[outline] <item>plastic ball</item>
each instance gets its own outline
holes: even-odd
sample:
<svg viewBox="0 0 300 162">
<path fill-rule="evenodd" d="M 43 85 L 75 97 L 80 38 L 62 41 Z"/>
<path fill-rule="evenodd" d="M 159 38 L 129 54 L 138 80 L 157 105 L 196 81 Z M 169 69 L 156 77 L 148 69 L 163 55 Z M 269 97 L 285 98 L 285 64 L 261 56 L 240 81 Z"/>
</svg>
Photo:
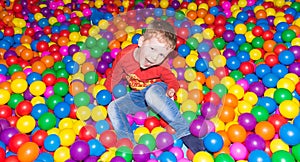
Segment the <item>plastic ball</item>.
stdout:
<svg viewBox="0 0 300 162">
<path fill-rule="evenodd" d="M 176 161 L 176 156 L 172 153 L 168 151 L 164 151 L 166 152 L 161 153 L 158 158 L 159 161 L 164 162 L 172 161 Z"/>
<path fill-rule="evenodd" d="M 84 159 L 89 156 L 90 152 L 89 146 L 86 142 L 82 141 L 76 141 L 75 143 L 71 145 L 70 150 L 70 154 L 72 158 L 73 159 L 79 161 Z"/>
<path fill-rule="evenodd" d="M 8 146 L 9 150 L 15 153 L 17 153 L 17 152 L 21 145 L 25 143 L 30 141 L 29 135 L 28 137 L 26 134 L 20 134 L 22 133 L 18 134 L 17 134 L 13 136 L 12 137 L 9 142 Z"/>
<path fill-rule="evenodd" d="M 38 120 L 38 124 L 41 129 L 44 130 L 48 130 L 52 128 L 56 125 L 56 116 L 55 118 L 54 114 L 48 112 L 43 114 L 42 114 Z"/>
<path fill-rule="evenodd" d="M 105 148 L 107 148 L 115 146 L 117 141 L 117 137 L 115 133 L 116 132 L 114 132 L 110 130 L 107 130 L 105 131 L 101 134 L 99 139 L 101 143 L 102 143 Z"/>
<path fill-rule="evenodd" d="M 230 126 L 227 131 L 228 137 L 231 140 L 229 141 L 236 142 L 244 142 L 246 138 L 247 134 L 246 136 L 246 130 L 241 126 L 237 124 L 234 124 Z"/>
<path fill-rule="evenodd" d="M 281 102 L 279 106 L 279 111 L 282 116 L 286 118 L 291 119 L 295 118 L 299 113 L 299 111 L 298 104 L 295 102 L 290 100 L 286 100 L 282 102 Z"/>
<path fill-rule="evenodd" d="M 223 141 L 222 137 L 219 134 L 212 132 L 208 134 L 207 134 L 204 139 L 204 145 L 207 150 L 211 152 L 218 152 L 223 146 Z"/>
<path fill-rule="evenodd" d="M 132 150 L 126 146 L 119 146 L 121 147 L 117 148 L 116 152 L 116 156 L 122 157 L 122 158 L 126 160 L 126 162 L 128 162 L 132 161 L 132 155 L 133 157 L 132 152 Z"/>
<path fill-rule="evenodd" d="M 294 157 L 288 152 L 283 150 L 279 150 L 279 151 L 274 152 L 272 156 L 271 160 L 275 162 L 284 161 L 295 161 Z"/>
<path fill-rule="evenodd" d="M 112 96 L 110 92 L 106 90 L 102 90 L 100 91 L 99 91 L 96 97 L 96 102 L 97 100 L 98 104 L 105 106 L 109 104 L 111 102 L 112 98 Z"/>
<path fill-rule="evenodd" d="M 52 152 L 59 148 L 61 142 L 59 136 L 55 134 L 50 134 L 52 135 L 47 136 L 44 141 L 44 146 L 46 150 Z"/>
<path fill-rule="evenodd" d="M 114 97 L 117 98 L 124 96 L 127 92 L 127 90 L 125 86 L 121 84 L 117 84 L 113 89 L 113 91 L 112 92 Z"/>
<path fill-rule="evenodd" d="M 26 115 L 21 117 L 20 117 L 18 121 L 17 120 L 17 124 L 16 126 L 21 133 L 30 133 L 35 127 L 36 122 L 34 118 L 32 116 Z"/>
<path fill-rule="evenodd" d="M 69 128 L 65 128 L 61 130 L 58 135 L 60 139 L 60 145 L 63 146 L 71 146 L 75 141 L 76 135 L 74 131 L 74 129 Z"/>
<path fill-rule="evenodd" d="M 94 156 L 98 156 L 102 155 L 105 151 L 105 150 L 104 146 L 100 143 L 101 142 L 95 139 L 92 139 L 88 141 L 88 143 L 90 150 L 90 155 Z"/>
<path fill-rule="evenodd" d="M 207 134 L 208 128 L 208 127 L 205 121 L 204 120 L 206 119 L 202 118 L 197 118 L 199 119 L 196 119 L 193 121 L 192 122 L 190 125 L 190 130 L 191 134 L 192 134 L 197 137 L 203 137 Z"/>
<path fill-rule="evenodd" d="M 38 157 L 39 153 L 39 149 L 38 145 L 33 142 L 27 142 L 20 146 L 20 147 L 17 153 L 17 156 L 20 161 L 33 161 Z"/>
<path fill-rule="evenodd" d="M 133 153 L 133 160 L 137 161 L 138 162 L 148 160 L 150 159 L 150 151 L 148 147 L 142 144 L 139 144 L 135 146 L 132 153 Z"/>
<path fill-rule="evenodd" d="M 260 136 L 265 140 L 271 140 L 275 135 L 275 130 L 274 126 L 269 122 L 267 121 L 263 121 L 258 123 L 257 124 L 255 127 L 255 133 Z"/>
<path fill-rule="evenodd" d="M 67 147 L 59 147 L 58 149 L 54 151 L 54 161 L 61 161 L 59 160 L 65 161 L 71 157 L 70 153 L 70 149 Z"/>
<path fill-rule="evenodd" d="M 82 92 L 78 93 L 78 94 L 74 96 L 74 101 L 75 105 L 79 107 L 80 106 L 87 106 L 90 102 L 90 98 L 89 94 L 88 94 L 85 92 Z"/>
<path fill-rule="evenodd" d="M 248 157 L 249 162 L 255 162 L 259 161 L 264 162 L 271 162 L 271 158 L 270 157 L 267 153 L 262 150 L 255 150 L 251 152 L 250 153 Z"/>
<path fill-rule="evenodd" d="M 154 137 L 150 134 L 145 134 L 141 136 L 138 141 L 139 144 L 142 144 L 148 147 L 149 150 L 153 151 L 156 147 L 156 141 Z"/>
<path fill-rule="evenodd" d="M 170 134 L 166 132 L 161 132 L 161 134 L 160 132 L 156 138 L 156 145 L 158 149 L 165 150 L 169 150 L 172 146 L 173 148 L 174 140 L 171 134 Z"/>
<path fill-rule="evenodd" d="M 208 162 L 213 162 L 214 160 L 213 156 L 207 152 L 201 151 L 197 153 L 196 153 L 193 158 L 193 161 L 197 161 Z"/>
<path fill-rule="evenodd" d="M 279 135 L 282 140 L 289 145 L 293 146 L 298 144 L 300 143 L 300 139 L 298 135 L 297 137 L 297 134 L 300 133 L 300 129 L 293 125 L 289 123 L 282 125 L 279 131 Z"/>
<path fill-rule="evenodd" d="M 230 155 L 225 153 L 220 153 L 222 154 L 218 154 L 215 158 L 215 162 L 234 162 L 234 160 Z"/>
<path fill-rule="evenodd" d="M 247 157 L 248 153 L 248 152 L 246 148 L 243 144 L 236 142 L 237 143 L 233 143 L 230 147 L 230 154 L 234 159 L 235 160 L 243 160 Z"/>
</svg>

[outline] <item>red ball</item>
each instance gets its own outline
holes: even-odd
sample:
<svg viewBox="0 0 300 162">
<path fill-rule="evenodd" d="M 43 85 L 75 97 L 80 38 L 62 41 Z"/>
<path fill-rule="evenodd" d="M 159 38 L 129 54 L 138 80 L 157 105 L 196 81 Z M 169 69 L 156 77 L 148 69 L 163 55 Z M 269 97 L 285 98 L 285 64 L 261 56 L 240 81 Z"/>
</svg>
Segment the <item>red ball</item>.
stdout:
<svg viewBox="0 0 300 162">
<path fill-rule="evenodd" d="M 220 97 L 214 92 L 212 91 L 208 92 L 204 97 L 204 102 L 208 102 L 214 104 L 215 105 L 219 105 L 221 101 Z"/>
<path fill-rule="evenodd" d="M 86 125 L 80 129 L 79 136 L 80 139 L 86 141 L 86 142 L 90 140 L 90 139 L 94 139 L 97 135 L 97 133 L 95 127 L 91 125 Z"/>
<path fill-rule="evenodd" d="M 56 80 L 56 79 L 55 75 L 51 74 L 47 74 L 43 77 L 42 81 L 43 79 L 43 81 L 46 85 L 47 86 L 53 86 L 55 84 Z"/>
<path fill-rule="evenodd" d="M 104 131 L 101 135 L 99 139 L 101 143 L 102 143 L 105 148 L 115 147 L 117 142 L 117 137 L 115 132 L 111 130 L 108 130 Z"/>
<path fill-rule="evenodd" d="M 223 15 L 219 15 L 215 17 L 214 25 L 221 25 L 225 27 L 226 21 L 226 17 Z"/>
<path fill-rule="evenodd" d="M 274 35 L 272 31 L 268 30 L 264 32 L 262 36 L 263 39 L 266 40 L 272 40 L 274 37 Z"/>
<path fill-rule="evenodd" d="M 287 47 L 283 44 L 279 44 L 275 46 L 277 47 L 274 48 L 274 53 L 277 55 L 279 55 L 279 53 L 285 50 L 287 50 Z"/>
<path fill-rule="evenodd" d="M 117 141 L 116 146 L 118 148 L 122 146 L 126 146 L 131 149 L 133 149 L 133 145 L 130 139 L 128 138 L 121 138 L 121 139 Z"/>
<path fill-rule="evenodd" d="M 77 110 L 77 106 L 76 108 L 75 104 L 71 104 L 70 107 L 70 112 L 69 117 L 75 119 L 77 118 L 76 114 Z"/>
<path fill-rule="evenodd" d="M 4 36 L 12 36 L 10 37 L 14 36 L 14 31 L 13 27 L 8 27 L 4 28 L 4 33 L 3 31 Z"/>
<path fill-rule="evenodd" d="M 44 26 L 43 32 L 47 35 L 51 34 L 52 33 L 51 28 L 50 26 L 46 26 L 45 28 Z"/>
<path fill-rule="evenodd" d="M 226 27 L 223 25 L 216 25 L 214 29 L 214 32 L 217 37 L 222 37 L 223 33 L 226 31 Z"/>
<path fill-rule="evenodd" d="M 241 64 L 239 70 L 245 75 L 250 74 L 254 72 L 254 67 L 253 63 L 249 62 L 244 62 L 242 63 Z"/>
<path fill-rule="evenodd" d="M 177 36 L 176 45 L 176 50 L 180 45 L 185 44 L 185 39 L 182 38 Z"/>
<path fill-rule="evenodd" d="M 269 122 L 274 126 L 276 134 L 277 133 L 278 133 L 281 126 L 287 123 L 287 119 L 282 116 L 278 114 L 273 114 L 275 115 L 271 115 L 268 119 Z"/>
<path fill-rule="evenodd" d="M 288 24 L 292 24 L 294 21 L 294 16 L 290 14 L 285 14 L 284 16 L 286 20 L 286 21 Z"/>
<path fill-rule="evenodd" d="M 17 156 L 16 155 L 13 155 L 8 157 L 2 162 L 20 162 Z"/>
<path fill-rule="evenodd" d="M 23 68 L 28 67 L 26 66 L 30 66 L 30 64 L 26 61 L 22 59 L 18 61 L 20 62 L 18 64 Z"/>
<path fill-rule="evenodd" d="M 4 118 L 5 119 L 12 115 L 12 110 L 9 106 L 5 105 L 1 105 L 3 106 L 0 106 L 0 118 Z"/>
<path fill-rule="evenodd" d="M 60 46 L 56 44 L 52 44 L 49 48 L 49 52 L 58 52 L 60 50 Z"/>
<path fill-rule="evenodd" d="M 14 64 L 17 64 L 19 59 L 15 56 L 9 56 L 8 58 L 7 56 L 6 63 L 9 67 L 10 66 Z"/>
<path fill-rule="evenodd" d="M 50 54 L 54 59 L 55 62 L 61 61 L 63 56 L 61 55 L 59 51 L 54 51 L 56 52 L 53 52 Z"/>
<path fill-rule="evenodd" d="M 4 161 L 5 159 L 6 153 L 3 148 L 0 147 L 0 161 Z"/>
<path fill-rule="evenodd" d="M 32 28 L 27 28 L 25 31 L 25 35 L 27 35 L 33 37 L 35 33 L 34 29 Z"/>
<path fill-rule="evenodd" d="M 183 2 L 182 2 L 180 7 L 183 8 L 187 8 L 189 4 L 189 3 L 185 1 Z"/>
<path fill-rule="evenodd" d="M 17 134 L 12 137 L 9 141 L 8 147 L 10 150 L 11 151 L 15 153 L 17 153 L 18 150 L 21 145 L 25 143 L 30 141 L 30 139 L 26 134 L 22 134 L 20 133 L 21 134 Z"/>
<path fill-rule="evenodd" d="M 70 20 L 71 25 L 72 24 L 75 24 L 79 26 L 80 24 L 81 26 L 81 19 L 78 17 L 72 17 Z"/>
<path fill-rule="evenodd" d="M 32 107 L 33 107 L 31 102 L 26 100 L 22 101 L 17 105 L 17 107 L 15 109 L 16 114 L 20 116 L 29 115 L 31 113 L 32 109 Z"/>
<path fill-rule="evenodd" d="M 248 18 L 248 19 L 245 24 L 250 23 L 256 24 L 257 19 L 255 17 L 252 17 Z"/>
<path fill-rule="evenodd" d="M 177 36 L 183 39 L 187 39 L 189 35 L 189 30 L 186 28 L 178 28 L 177 32 Z"/>
<path fill-rule="evenodd" d="M 11 127 L 16 127 L 16 124 L 19 118 L 20 117 L 15 116 L 11 116 L 7 118 L 8 123 L 9 122 Z"/>
<path fill-rule="evenodd" d="M 80 29 L 80 34 L 83 36 L 89 36 L 89 28 L 85 27 L 82 26 Z"/>
<path fill-rule="evenodd" d="M 49 47 L 48 43 L 45 41 L 39 41 L 37 44 L 37 50 L 40 52 L 48 51 Z"/>
<path fill-rule="evenodd" d="M 80 6 L 80 10 L 82 11 L 86 9 L 89 9 L 89 5 L 86 3 L 81 3 Z"/>
<path fill-rule="evenodd" d="M 272 54 L 268 55 L 265 59 L 265 63 L 270 67 L 272 67 L 279 63 L 278 58 L 276 55 Z"/>
<path fill-rule="evenodd" d="M 13 11 L 16 13 L 21 12 L 23 8 L 21 4 L 15 3 L 13 5 Z"/>
<path fill-rule="evenodd" d="M 257 37 L 261 36 L 262 35 L 264 31 L 262 27 L 260 26 L 255 26 L 252 30 L 252 34 Z"/>
<path fill-rule="evenodd" d="M 27 8 L 32 12 L 30 13 L 37 14 L 35 13 L 40 13 L 40 9 L 41 11 L 40 7 L 39 7 L 36 5 L 29 5 L 31 6 Z"/>
<path fill-rule="evenodd" d="M 151 132 L 155 127 L 159 127 L 160 125 L 160 124 L 159 120 L 155 117 L 151 116 L 153 117 L 149 117 L 145 120 L 144 125 L 147 129 L 148 128 L 149 131 Z"/>
<path fill-rule="evenodd" d="M 50 38 L 51 41 L 55 43 L 57 43 L 57 42 L 60 37 L 58 33 L 53 33 Z"/>
<path fill-rule="evenodd" d="M 65 36 L 63 37 L 69 37 L 70 33 L 68 30 L 61 30 L 59 34 L 60 38 L 61 37 Z"/>
<path fill-rule="evenodd" d="M 54 10 L 54 13 L 53 13 L 56 18 L 58 15 L 64 14 L 64 11 L 60 9 L 58 9 Z"/>
<path fill-rule="evenodd" d="M 44 145 L 44 141 L 45 139 L 48 135 L 48 133 L 44 130 L 38 130 L 32 135 L 31 140 L 32 138 L 32 142 L 36 143 L 38 146 L 42 146 Z"/>
<path fill-rule="evenodd" d="M 229 75 L 229 70 L 227 68 L 223 67 L 218 67 L 217 69 L 216 67 L 215 74 L 220 80 L 225 77 Z"/>
<path fill-rule="evenodd" d="M 68 85 L 69 84 L 68 79 L 64 78 L 60 77 L 62 78 L 57 78 L 55 83 L 62 82 L 66 83 Z"/>
<path fill-rule="evenodd" d="M 274 6 L 275 5 L 271 2 L 264 2 L 263 1 L 262 6 L 267 9 L 268 8 L 273 8 Z"/>
</svg>

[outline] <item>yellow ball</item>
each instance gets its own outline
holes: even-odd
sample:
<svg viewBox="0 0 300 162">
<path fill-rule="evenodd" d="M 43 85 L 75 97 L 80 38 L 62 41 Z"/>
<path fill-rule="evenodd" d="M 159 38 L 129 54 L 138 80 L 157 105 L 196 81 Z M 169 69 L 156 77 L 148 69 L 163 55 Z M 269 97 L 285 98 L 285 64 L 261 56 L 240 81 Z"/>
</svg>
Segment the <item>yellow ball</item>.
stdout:
<svg viewBox="0 0 300 162">
<path fill-rule="evenodd" d="M 45 100 L 44 97 L 40 96 L 35 96 L 37 97 L 33 97 L 31 100 L 31 103 L 33 106 L 37 104 L 45 104 Z"/>
<path fill-rule="evenodd" d="M 189 54 L 186 58 L 185 60 L 187 65 L 190 67 L 195 67 L 195 64 L 198 59 L 198 56 L 191 54 Z"/>
<path fill-rule="evenodd" d="M 54 153 L 54 161 L 59 162 L 63 162 L 69 159 L 70 159 L 71 155 L 70 157 L 70 149 L 67 147 L 62 146 L 58 148 Z"/>
<path fill-rule="evenodd" d="M 48 135 L 54 134 L 58 135 L 60 131 L 58 128 L 54 127 L 55 128 L 52 128 L 49 130 L 47 132 Z"/>
<path fill-rule="evenodd" d="M 178 88 L 180 89 L 176 92 L 177 100 L 178 103 L 183 103 L 186 99 L 187 101 L 188 96 L 188 92 L 184 89 L 182 88 Z"/>
<path fill-rule="evenodd" d="M 245 33 L 246 41 L 249 43 L 251 43 L 255 37 L 252 32 L 253 31 L 248 31 Z M 249 52 L 249 54 L 250 54 L 250 53 Z"/>
<path fill-rule="evenodd" d="M 165 132 L 166 130 L 164 128 L 160 127 L 156 127 L 152 129 L 151 134 L 154 138 L 156 138 L 158 134 L 162 133 L 160 132 Z"/>
<path fill-rule="evenodd" d="M 193 2 L 192 2 L 188 4 L 188 10 L 191 10 L 196 11 L 197 9 L 197 4 Z"/>
<path fill-rule="evenodd" d="M 80 37 L 80 33 L 78 32 L 71 32 L 69 36 L 69 40 L 73 42 L 78 42 Z"/>
<path fill-rule="evenodd" d="M 203 38 L 206 39 L 210 40 L 214 37 L 214 33 L 213 29 L 209 28 L 207 28 L 203 30 Z"/>
<path fill-rule="evenodd" d="M 150 134 L 150 132 L 146 127 L 140 126 L 142 127 L 138 127 L 134 132 L 134 137 L 135 141 L 138 141 L 141 136 L 145 134 Z"/>
<path fill-rule="evenodd" d="M 247 1 L 245 0 L 239 0 L 238 3 L 239 7 L 243 8 L 247 6 Z"/>
<path fill-rule="evenodd" d="M 298 104 L 293 101 L 289 100 L 286 100 L 281 103 L 280 103 L 279 107 L 279 111 L 282 116 L 286 118 L 291 119 L 296 118 L 294 117 L 298 116 L 299 112 L 299 108 Z"/>
<path fill-rule="evenodd" d="M 198 108 L 198 107 L 195 101 L 190 99 L 187 99 L 187 100 L 183 102 L 180 108 L 181 112 L 191 111 L 196 113 L 196 112 Z"/>
<path fill-rule="evenodd" d="M 234 94 L 238 99 L 239 99 L 243 98 L 244 94 L 244 89 L 239 85 L 234 85 L 230 87 L 228 91 L 228 93 Z"/>
<path fill-rule="evenodd" d="M 199 151 L 201 152 L 197 152 L 193 158 L 193 162 L 214 162 L 214 160 L 213 156 L 209 153 L 204 151 Z"/>
<path fill-rule="evenodd" d="M 100 162 L 107 162 L 111 161 L 112 158 L 115 157 L 116 148 L 114 146 L 113 148 L 109 148 L 109 151 L 108 151 L 104 153 L 100 156 Z"/>
<path fill-rule="evenodd" d="M 260 50 L 256 49 L 252 49 L 249 53 L 250 54 L 250 58 L 253 60 L 257 60 L 261 58 L 262 54 Z"/>
<path fill-rule="evenodd" d="M 166 9 L 169 5 L 169 1 L 167 0 L 161 0 L 160 3 L 160 7 L 164 9 Z"/>
<path fill-rule="evenodd" d="M 10 95 L 9 91 L 8 91 L 4 89 L 0 89 L 0 105 L 3 105 L 7 103 L 10 99 Z"/>
<path fill-rule="evenodd" d="M 190 91 L 196 89 L 203 90 L 203 88 L 202 84 L 198 81 L 193 81 L 189 83 L 188 86 L 188 91 Z"/>
<path fill-rule="evenodd" d="M 291 41 L 291 45 L 294 46 L 300 46 L 300 38 L 295 38 Z"/>
<path fill-rule="evenodd" d="M 106 119 L 107 115 L 107 111 L 105 107 L 103 106 L 97 106 L 93 108 L 91 114 L 92 119 L 97 122 L 97 121 Z"/>
<path fill-rule="evenodd" d="M 287 78 L 281 78 L 277 83 L 277 88 L 283 88 L 287 89 L 292 93 L 295 89 L 295 83 L 291 80 Z"/>
<path fill-rule="evenodd" d="M 62 146 L 70 146 L 75 142 L 76 136 L 76 135 L 73 129 L 69 128 L 65 129 L 64 129 L 60 131 L 59 136 L 61 143 Z"/>
<path fill-rule="evenodd" d="M 58 125 L 58 128 L 61 130 L 69 128 L 73 128 L 73 120 L 70 118 L 64 118 L 62 119 L 61 119 Z"/>
<path fill-rule="evenodd" d="M 20 117 L 17 122 L 16 126 L 18 130 L 22 133 L 27 134 L 25 133 L 30 133 L 35 127 L 36 126 L 36 122 L 35 120 L 32 116 L 26 115 L 21 117 Z"/>
<path fill-rule="evenodd" d="M 242 114 L 245 113 L 250 113 L 252 109 L 252 105 L 249 103 L 245 101 L 239 101 L 238 104 L 237 109 L 238 107 L 238 112 Z"/>
<path fill-rule="evenodd" d="M 73 129 L 76 135 L 79 135 L 80 129 L 87 124 L 85 122 L 81 120 L 78 120 L 74 122 Z"/>
<path fill-rule="evenodd" d="M 222 55 L 218 55 L 213 58 L 213 63 L 214 67 L 218 68 L 219 67 L 224 67 L 226 64 L 226 58 Z"/>
<path fill-rule="evenodd" d="M 190 82 L 194 80 L 195 80 L 196 76 L 196 71 L 192 68 L 187 68 L 184 73 L 184 76 L 185 80 L 189 81 Z"/>
<path fill-rule="evenodd" d="M 30 93 L 35 96 L 39 96 L 43 94 L 44 94 L 44 93 L 46 90 L 46 86 L 44 82 L 40 81 L 34 81 L 34 82 L 30 84 L 29 89 Z"/>
<path fill-rule="evenodd" d="M 275 16 L 276 12 L 274 8 L 268 8 L 265 10 L 267 14 L 267 16 Z"/>
<path fill-rule="evenodd" d="M 275 17 L 274 22 L 275 27 L 276 26 L 280 23 L 282 22 L 286 22 L 286 19 L 282 16 L 277 16 L 279 17 Z"/>
<path fill-rule="evenodd" d="M 285 1 L 283 0 L 275 0 L 275 6 L 279 7 L 283 7 L 285 3 Z"/>
<path fill-rule="evenodd" d="M 251 104 L 251 105 L 255 105 L 257 103 L 258 99 L 257 95 L 253 92 L 246 92 L 243 99 L 247 102 Z"/>
<path fill-rule="evenodd" d="M 234 29 L 235 33 L 238 34 L 245 34 L 247 32 L 247 28 L 245 24 L 237 24 Z"/>
<path fill-rule="evenodd" d="M 86 59 L 86 55 L 82 52 L 76 52 L 73 56 L 73 60 L 79 64 L 81 65 L 81 64 L 85 63 Z"/>
<path fill-rule="evenodd" d="M 201 3 L 198 7 L 198 9 L 202 9 L 200 8 L 207 10 L 207 12 L 209 8 L 208 4 L 204 3 Z"/>
<path fill-rule="evenodd" d="M 103 19 L 98 22 L 98 27 L 103 30 L 106 30 L 108 28 L 109 24 L 109 22 L 107 20 Z"/>
<path fill-rule="evenodd" d="M 96 8 L 101 8 L 103 4 L 103 1 L 101 0 L 96 0 L 94 4 Z"/>
<path fill-rule="evenodd" d="M 235 84 L 235 80 L 232 78 L 228 76 L 227 76 L 223 78 L 222 78 L 220 83 L 226 86 L 227 90 L 228 89 Z"/>
<path fill-rule="evenodd" d="M 280 139 L 273 139 L 270 143 L 270 149 L 272 153 L 273 151 L 273 153 L 277 151 L 282 150 L 289 152 L 289 146 Z"/>
<path fill-rule="evenodd" d="M 293 81 L 295 85 L 296 84 L 299 82 L 299 78 L 296 74 L 292 73 L 289 73 L 285 75 L 284 78 L 287 78 Z"/>
<path fill-rule="evenodd" d="M 273 98 L 274 92 L 277 90 L 274 88 L 270 88 L 268 89 L 264 92 L 264 96 L 267 97 Z"/>
<path fill-rule="evenodd" d="M 80 106 L 77 111 L 76 114 L 77 118 L 81 120 L 85 120 L 84 121 L 90 118 L 91 114 L 91 111 L 89 107 L 85 106 Z"/>
<path fill-rule="evenodd" d="M 16 79 L 12 81 L 11 84 L 11 90 L 15 93 L 21 93 L 25 92 L 28 86 L 28 85 L 25 79 Z"/>
<path fill-rule="evenodd" d="M 13 24 L 17 27 L 22 28 L 26 26 L 26 21 L 23 19 L 18 18 L 14 18 L 12 22 L 13 22 Z"/>
<path fill-rule="evenodd" d="M 214 124 L 215 128 L 215 132 L 220 131 L 226 130 L 225 129 L 225 125 L 223 121 L 222 121 L 217 117 L 213 118 L 209 120 L 212 121 Z"/>
</svg>

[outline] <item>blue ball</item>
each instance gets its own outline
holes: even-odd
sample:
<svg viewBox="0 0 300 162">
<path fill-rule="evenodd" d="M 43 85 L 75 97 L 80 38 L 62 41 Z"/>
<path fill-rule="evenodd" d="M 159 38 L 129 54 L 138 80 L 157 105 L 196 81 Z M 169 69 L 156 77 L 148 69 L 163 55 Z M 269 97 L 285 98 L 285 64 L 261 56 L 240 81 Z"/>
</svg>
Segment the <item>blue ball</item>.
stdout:
<svg viewBox="0 0 300 162">
<path fill-rule="evenodd" d="M 245 35 L 241 34 L 236 34 L 234 40 L 234 42 L 238 44 L 239 45 L 240 45 L 246 42 L 246 39 Z"/>
<path fill-rule="evenodd" d="M 121 84 L 117 84 L 114 88 L 113 86 L 113 91 L 112 92 L 115 98 L 118 98 L 124 96 L 125 94 L 126 96 L 127 90 L 125 86 Z"/>
<path fill-rule="evenodd" d="M 275 32 L 273 39 L 275 42 L 279 43 L 283 43 L 282 36 L 282 32 L 276 31 L 278 32 Z"/>
<path fill-rule="evenodd" d="M 288 68 L 285 66 L 281 64 L 276 64 L 278 65 L 273 66 L 271 70 L 273 74 L 276 74 L 279 78 L 283 78 L 288 72 Z"/>
<path fill-rule="evenodd" d="M 248 157 L 248 161 L 251 162 L 271 162 L 271 159 L 269 155 L 265 152 L 261 150 L 255 150 L 251 152 L 250 153 Z"/>
<path fill-rule="evenodd" d="M 111 102 L 112 98 L 112 97 L 111 93 L 107 90 L 102 90 L 98 92 L 96 96 L 96 100 L 98 104 L 105 106 L 109 104 Z"/>
<path fill-rule="evenodd" d="M 71 112 L 70 105 L 68 103 L 64 102 L 60 102 L 56 104 L 54 108 L 54 115 L 59 118 L 64 118 L 68 116 L 69 116 L 70 112 Z"/>
<path fill-rule="evenodd" d="M 212 152 L 217 152 L 222 149 L 224 142 L 223 144 L 223 140 L 221 136 L 222 135 L 218 135 L 220 134 L 213 132 L 211 132 L 205 136 L 204 140 L 203 140 L 205 148 L 209 151 Z"/>
<path fill-rule="evenodd" d="M 39 73 L 33 72 L 31 73 L 27 76 L 26 80 L 29 85 L 35 81 L 41 81 L 42 79 L 42 77 Z"/>
<path fill-rule="evenodd" d="M 0 74 L 5 75 L 7 74 L 8 70 L 6 66 L 2 64 L 0 64 Z"/>
<path fill-rule="evenodd" d="M 286 124 L 285 124 L 280 127 L 279 134 L 280 138 L 287 144 L 293 146 L 299 144 L 300 144 L 300 138 L 299 133 L 300 135 L 300 129 L 294 125 L 289 123 L 288 123 Z"/>
<path fill-rule="evenodd" d="M 99 156 L 103 154 L 106 150 L 104 146 L 99 142 L 101 141 L 94 139 L 92 139 L 88 141 L 88 143 L 90 150 L 90 155 L 93 156 Z"/>
<path fill-rule="evenodd" d="M 234 42 L 229 42 L 226 46 L 227 49 L 231 49 L 235 51 L 236 52 L 239 50 L 239 46 L 241 46 Z"/>
<path fill-rule="evenodd" d="M 110 127 L 107 121 L 105 120 L 99 120 L 98 122 L 97 120 L 95 127 L 98 134 L 100 134 L 104 132 L 105 131 L 110 129 Z"/>
<path fill-rule="evenodd" d="M 300 128 L 300 115 L 298 115 L 298 116 L 294 118 L 293 123 L 299 130 Z"/>
<path fill-rule="evenodd" d="M 40 154 L 39 155 L 36 160 L 39 160 L 43 162 L 50 162 L 54 161 L 54 158 L 53 157 L 50 153 L 44 152 Z"/>
<path fill-rule="evenodd" d="M 175 16 L 175 9 L 172 7 L 168 7 L 166 10 L 166 16 L 171 17 Z"/>
<path fill-rule="evenodd" d="M 268 73 L 270 74 L 265 74 L 267 75 L 263 76 L 262 81 L 265 86 L 269 88 L 273 88 L 277 86 L 277 83 L 279 79 L 278 76 L 272 73 Z"/>
<path fill-rule="evenodd" d="M 64 96 L 64 101 L 69 104 L 74 104 L 74 96 L 73 96 L 69 93 Z"/>
<path fill-rule="evenodd" d="M 178 49 L 178 54 L 183 57 L 185 57 L 190 54 L 190 48 L 185 44 L 183 44 L 179 46 Z"/>
<path fill-rule="evenodd" d="M 257 66 L 255 70 L 256 75 L 260 78 L 263 78 L 265 75 L 270 73 L 271 72 L 271 68 L 267 65 L 265 64 L 261 64 Z"/>
<path fill-rule="evenodd" d="M 198 72 L 205 72 L 208 68 L 209 64 L 208 66 L 208 61 L 204 59 L 200 58 L 196 61 L 195 67 Z"/>
<path fill-rule="evenodd" d="M 46 150 L 52 152 L 50 151 L 55 151 L 59 147 L 61 142 L 59 136 L 55 134 L 51 134 L 47 136 L 44 141 L 44 146 Z"/>
<path fill-rule="evenodd" d="M 243 51 L 239 51 L 236 56 L 240 61 L 241 62 L 246 62 L 250 61 L 250 56 L 248 52 Z"/>
<path fill-rule="evenodd" d="M 66 71 L 70 74 L 74 74 L 78 72 L 80 67 L 79 68 L 79 64 L 78 63 L 74 61 L 71 61 L 67 63 L 66 66 Z"/>
<path fill-rule="evenodd" d="M 203 42 L 199 43 L 199 44 L 197 49 L 198 53 L 205 52 L 210 52 L 208 51 L 212 48 L 206 43 Z"/>
<path fill-rule="evenodd" d="M 135 34 L 132 38 L 132 44 L 138 44 L 138 41 L 141 35 L 142 34 Z"/>
<path fill-rule="evenodd" d="M 258 82 L 259 79 L 258 78 L 255 74 L 247 74 L 245 77 L 246 80 L 248 81 L 249 85 L 254 82 Z"/>
<path fill-rule="evenodd" d="M 295 56 L 292 52 L 288 50 L 283 50 L 285 51 L 280 52 L 278 56 L 278 59 L 280 63 L 284 65 L 288 65 L 292 64 L 295 60 Z"/>
<path fill-rule="evenodd" d="M 240 66 L 241 63 L 239 59 L 235 56 L 232 56 L 228 58 L 226 62 L 226 66 L 231 70 L 237 70 Z"/>
<path fill-rule="evenodd" d="M 276 31 L 282 32 L 288 29 L 289 28 L 289 24 L 285 22 L 281 22 L 279 23 L 278 23 L 276 27 Z"/>
<path fill-rule="evenodd" d="M 31 112 L 31 116 L 35 119 L 38 120 L 42 114 L 43 114 L 47 112 L 48 112 L 48 108 L 47 105 L 40 103 L 35 105 L 34 105 Z"/>
<path fill-rule="evenodd" d="M 175 155 L 172 153 L 167 151 L 162 153 L 161 153 L 158 158 L 159 161 L 162 162 L 173 162 L 177 161 L 177 159 Z"/>
<path fill-rule="evenodd" d="M 154 11 L 154 15 L 157 17 L 161 17 L 163 14 L 163 10 L 160 8 L 155 8 Z"/>
<path fill-rule="evenodd" d="M 262 97 L 258 98 L 258 100 L 257 105 L 262 106 L 266 108 L 271 115 L 277 108 L 279 106 L 277 105 L 275 100 L 273 98 L 267 97 Z"/>
</svg>

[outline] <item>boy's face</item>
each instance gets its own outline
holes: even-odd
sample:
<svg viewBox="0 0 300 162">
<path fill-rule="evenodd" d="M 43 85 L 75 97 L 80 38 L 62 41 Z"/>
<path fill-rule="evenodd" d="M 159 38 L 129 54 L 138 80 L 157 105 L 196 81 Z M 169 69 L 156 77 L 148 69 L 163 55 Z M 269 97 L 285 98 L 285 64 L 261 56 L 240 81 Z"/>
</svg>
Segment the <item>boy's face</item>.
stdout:
<svg viewBox="0 0 300 162">
<path fill-rule="evenodd" d="M 139 49 L 137 52 L 137 58 L 136 58 L 139 63 L 141 68 L 144 69 L 161 64 L 165 59 L 168 55 L 169 53 L 173 51 L 173 49 L 168 49 L 166 43 L 159 42 L 157 38 L 154 37 L 149 39 L 145 40 L 143 36 L 141 36 L 139 40 Z"/>
</svg>

